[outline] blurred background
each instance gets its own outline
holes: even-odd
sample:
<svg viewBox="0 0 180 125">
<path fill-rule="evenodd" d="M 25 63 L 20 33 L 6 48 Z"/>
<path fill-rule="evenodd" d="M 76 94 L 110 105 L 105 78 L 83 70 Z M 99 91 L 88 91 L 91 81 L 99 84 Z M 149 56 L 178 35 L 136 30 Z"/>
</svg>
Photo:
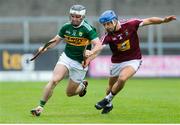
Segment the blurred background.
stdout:
<svg viewBox="0 0 180 125">
<path fill-rule="evenodd" d="M 98 22 L 98 16 L 104 11 L 108 9 L 114 10 L 120 19 L 140 18 L 141 19 L 154 16 L 162 17 L 170 15 L 177 15 L 177 21 L 174 21 L 168 24 L 157 25 L 144 27 L 139 28 L 139 32 L 140 44 L 143 55 L 143 63 L 140 70 L 137 73 L 135 77 L 180 77 L 180 11 L 180 0 L 0 0 L 0 81 L 44 81 L 49 80 L 51 76 L 51 72 L 64 48 L 65 43 L 61 43 L 55 48 L 42 55 L 36 60 L 32 62 L 28 61 L 39 47 L 56 35 L 60 27 L 69 20 L 69 8 L 74 4 L 83 4 L 87 9 L 87 15 L 86 17 L 89 23 L 96 27 L 98 32 L 99 36 L 104 32 L 101 26 Z M 88 75 L 90 77 L 104 77 L 108 76 L 108 67 L 110 63 L 110 57 L 111 53 L 108 47 L 102 51 L 101 55 L 90 64 Z"/>
</svg>

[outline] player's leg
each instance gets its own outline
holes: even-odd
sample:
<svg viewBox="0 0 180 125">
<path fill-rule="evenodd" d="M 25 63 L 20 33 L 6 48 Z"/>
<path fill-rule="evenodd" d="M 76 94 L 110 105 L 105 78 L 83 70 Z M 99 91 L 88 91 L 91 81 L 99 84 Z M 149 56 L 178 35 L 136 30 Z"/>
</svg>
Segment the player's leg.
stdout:
<svg viewBox="0 0 180 125">
<path fill-rule="evenodd" d="M 100 101 L 95 105 L 96 109 L 101 110 L 103 107 L 100 105 L 106 105 L 103 110 L 104 110 L 106 111 L 102 111 L 102 114 L 104 114 L 104 112 L 105 112 L 110 109 L 111 110 L 112 110 L 113 106 L 111 102 L 109 102 L 104 99 Z M 113 86 L 116 82 L 118 78 L 118 76 L 111 76 L 113 77 L 109 77 L 109 82 L 108 86 L 106 90 L 106 96 L 110 94 L 109 93 L 111 92 Z"/>
<path fill-rule="evenodd" d="M 47 84 L 44 89 L 43 95 L 41 101 L 40 99 L 40 103 L 39 106 L 34 109 L 31 110 L 31 113 L 36 116 L 40 116 L 40 114 L 43 110 L 43 108 L 46 103 L 52 95 L 53 91 L 55 87 L 59 82 L 60 81 L 62 80 L 68 71 L 67 67 L 61 64 L 57 64 L 54 69 L 53 74 L 51 79 Z"/>
<path fill-rule="evenodd" d="M 117 80 L 112 87 L 110 93 L 102 100 L 95 105 L 95 107 L 98 109 L 102 109 L 103 107 L 103 111 L 112 100 L 116 94 L 120 91 L 121 91 L 124 86 L 126 81 L 135 74 L 138 69 L 139 68 L 141 64 L 141 60 L 133 60 L 131 61 L 125 62 L 121 64 L 118 66 L 119 65 L 115 66 L 114 70 L 115 69 L 119 68 L 119 70 L 120 72 Z M 116 73 L 115 74 L 116 76 Z"/>
<path fill-rule="evenodd" d="M 83 83 L 79 83 L 75 82 L 74 81 L 70 79 L 67 87 L 66 92 L 67 96 L 71 97 L 72 96 L 76 95 L 83 91 L 86 87 Z"/>
<path fill-rule="evenodd" d="M 76 61 L 71 59 L 69 71 L 69 76 L 70 78 L 69 83 L 67 87 L 67 91 L 66 92 L 68 96 L 71 96 L 79 94 L 80 97 L 83 97 L 86 93 L 87 91 L 88 81 L 83 79 L 85 78 L 88 68 L 89 67 L 84 68 L 83 69 L 82 64 Z"/>
<path fill-rule="evenodd" d="M 111 90 L 112 95 L 116 95 L 118 92 L 122 90 L 124 86 L 126 81 L 130 78 L 136 73 L 140 66 L 142 61 L 140 60 L 133 60 L 129 61 L 122 63 L 122 69 L 121 67 L 120 71 L 117 81 L 113 86 Z"/>
<path fill-rule="evenodd" d="M 136 73 L 136 72 L 132 66 L 127 66 L 125 67 L 121 70 L 118 78 L 116 82 L 113 86 L 111 90 L 111 92 L 114 96 L 115 95 L 121 90 L 122 90 L 122 89 L 124 86 L 126 81 Z"/>
<path fill-rule="evenodd" d="M 48 100 L 52 95 L 53 91 L 56 86 L 65 76 L 68 72 L 68 70 L 66 66 L 62 64 L 58 64 L 54 67 L 56 68 L 54 69 L 52 77 L 48 84 L 45 86 L 43 95 L 42 100 L 44 100 L 46 103 Z"/>
<path fill-rule="evenodd" d="M 34 109 L 31 110 L 31 113 L 36 116 L 39 116 L 42 111 L 44 106 L 48 100 L 52 95 L 53 91 L 55 87 L 59 82 L 60 81 L 61 81 L 68 72 L 68 67 L 69 69 L 67 58 L 64 53 L 60 56 L 60 57 L 54 69 L 51 80 L 48 82 L 44 89 L 43 95 L 41 101 L 40 99 L 40 103 L 39 106 Z"/>
<path fill-rule="evenodd" d="M 109 77 L 109 82 L 108 86 L 106 90 L 106 94 L 107 96 L 110 92 L 113 86 L 117 80 L 118 78 L 118 76 L 114 76 L 116 77 Z"/>
<path fill-rule="evenodd" d="M 113 86 L 116 82 L 118 78 L 117 76 L 113 77 L 110 77 L 109 80 L 109 84 L 107 89 L 106 94 L 107 95 L 110 93 Z M 101 113 L 103 114 L 107 114 L 108 113 L 113 109 L 113 105 L 112 102 L 109 102 L 103 109 Z M 95 107 L 97 105 L 96 103 Z M 98 110 L 98 107 L 97 108 Z"/>
<path fill-rule="evenodd" d="M 77 90 L 77 92 L 78 92 L 80 97 L 84 97 L 82 96 L 86 95 L 87 91 L 88 81 L 87 80 L 83 80 L 83 81 L 79 86 Z M 84 85 L 83 87 L 81 86 Z"/>
<path fill-rule="evenodd" d="M 116 64 L 112 64 L 110 67 L 110 75 L 111 75 L 109 79 L 109 84 L 106 91 L 106 96 L 109 95 L 113 86 L 116 82 L 118 78 L 118 76 L 120 69 L 119 71 L 120 67 L 120 66 Z M 108 103 L 111 107 L 112 106 L 111 102 L 110 105 L 109 103 L 104 97 L 104 99 L 95 104 L 96 109 L 101 110 L 101 109 L 106 107 L 107 104 L 108 106 Z"/>
<path fill-rule="evenodd" d="M 99 110 L 103 108 L 104 109 L 106 109 L 108 104 L 111 103 L 112 100 L 117 93 L 122 89 L 124 85 L 126 80 L 132 76 L 135 72 L 135 70 L 130 66 L 126 66 L 128 67 L 124 67 L 121 71 L 118 78 L 117 79 L 117 80 L 111 88 L 111 89 L 108 95 L 102 100 L 98 102 L 95 106 L 98 110 L 99 108 Z M 111 108 L 112 111 L 112 105 L 108 106 Z M 105 114 L 103 110 L 102 113 L 103 114 Z"/>
<path fill-rule="evenodd" d="M 81 65 L 82 64 L 76 63 L 73 65 L 71 65 L 71 67 L 69 71 L 69 76 L 70 78 L 66 91 L 67 96 L 73 96 L 79 94 L 80 97 L 84 96 L 86 94 L 88 82 L 85 80 L 84 80 L 87 70 L 87 68 L 83 69 Z"/>
</svg>

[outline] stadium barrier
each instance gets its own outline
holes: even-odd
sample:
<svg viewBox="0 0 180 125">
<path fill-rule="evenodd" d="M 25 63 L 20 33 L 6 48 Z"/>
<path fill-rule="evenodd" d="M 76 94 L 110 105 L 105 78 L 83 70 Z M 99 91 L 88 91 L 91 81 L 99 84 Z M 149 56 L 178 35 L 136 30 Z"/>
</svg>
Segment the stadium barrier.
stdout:
<svg viewBox="0 0 180 125">
<path fill-rule="evenodd" d="M 52 75 L 52 71 L 58 59 L 58 54 L 57 50 L 52 50 L 42 55 L 34 61 L 30 62 L 29 59 L 33 56 L 33 52 L 32 51 L 26 52 L 18 50 L 2 50 L 4 51 L 0 51 L 0 81 L 48 81 Z M 169 56 L 165 55 L 167 56 L 143 56 L 143 62 L 139 70 L 136 74 L 135 77 L 180 77 L 180 68 L 179 70 L 180 64 L 180 56 Z M 88 76 L 93 77 L 105 77 L 109 76 L 109 67 L 111 63 L 110 60 L 110 56 L 98 56 L 97 58 L 92 61 L 89 67 L 89 69 Z"/>
<path fill-rule="evenodd" d="M 164 55 L 162 56 L 143 56 L 142 59 L 142 64 L 140 68 L 136 74 L 135 73 L 135 77 L 180 77 L 180 56 L 170 56 Z M 110 63 L 111 57 L 109 56 L 99 56 L 91 62 L 89 69 L 89 76 L 92 77 L 105 77 L 109 76 L 109 69 L 111 62 Z"/>
<path fill-rule="evenodd" d="M 51 50 L 47 53 L 45 53 L 40 56 L 34 61 L 29 61 L 29 59 L 33 57 L 33 52 L 31 51 L 25 52 L 21 50 L 0 50 L 0 81 L 46 81 L 50 79 L 51 75 L 51 69 L 52 71 L 58 59 L 58 51 L 56 50 Z"/>
</svg>

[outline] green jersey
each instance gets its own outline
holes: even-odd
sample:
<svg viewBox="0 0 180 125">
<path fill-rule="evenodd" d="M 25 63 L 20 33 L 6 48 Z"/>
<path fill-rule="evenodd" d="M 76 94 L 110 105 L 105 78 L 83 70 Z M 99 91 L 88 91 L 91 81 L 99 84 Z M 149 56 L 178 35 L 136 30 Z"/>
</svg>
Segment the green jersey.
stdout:
<svg viewBox="0 0 180 125">
<path fill-rule="evenodd" d="M 61 28 L 59 32 L 59 35 L 62 39 L 63 37 L 66 43 L 65 49 L 64 53 L 70 58 L 79 62 L 80 64 L 83 60 L 83 54 L 86 44 L 87 46 L 88 44 L 87 49 L 91 49 L 91 45 L 90 41 L 96 38 L 97 38 L 97 33 L 94 27 L 93 27 L 85 21 L 83 21 L 80 27 L 76 28 L 70 23 L 68 23 L 64 24 L 62 28 Z"/>
</svg>

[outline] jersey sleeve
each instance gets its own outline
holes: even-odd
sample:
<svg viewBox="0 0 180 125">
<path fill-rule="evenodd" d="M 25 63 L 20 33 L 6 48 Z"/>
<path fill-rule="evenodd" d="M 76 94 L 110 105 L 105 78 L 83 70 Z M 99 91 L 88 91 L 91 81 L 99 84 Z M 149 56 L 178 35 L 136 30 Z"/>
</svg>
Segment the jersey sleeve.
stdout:
<svg viewBox="0 0 180 125">
<path fill-rule="evenodd" d="M 64 38 L 65 30 L 65 26 L 61 27 L 58 33 L 58 35 L 62 38 Z"/>
<path fill-rule="evenodd" d="M 140 25 L 143 21 L 142 19 L 132 19 L 132 21 L 131 19 L 129 23 L 132 25 L 130 26 L 133 26 L 137 31 Z"/>
<path fill-rule="evenodd" d="M 92 28 L 88 33 L 88 39 L 91 40 L 92 40 L 98 37 L 97 33 L 95 28 Z"/>
</svg>

